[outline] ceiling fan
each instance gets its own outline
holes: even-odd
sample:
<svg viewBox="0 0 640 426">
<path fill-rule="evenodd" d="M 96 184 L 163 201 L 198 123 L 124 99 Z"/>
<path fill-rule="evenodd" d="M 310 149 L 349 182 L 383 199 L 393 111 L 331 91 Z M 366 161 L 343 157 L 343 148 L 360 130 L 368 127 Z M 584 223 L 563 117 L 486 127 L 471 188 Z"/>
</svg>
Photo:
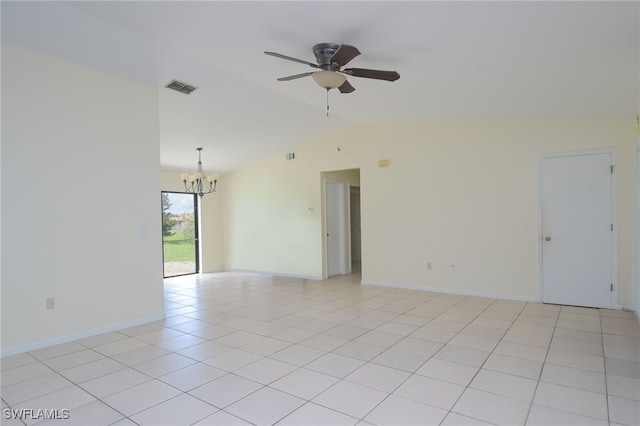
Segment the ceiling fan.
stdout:
<svg viewBox="0 0 640 426">
<path fill-rule="evenodd" d="M 316 63 L 314 63 L 273 52 L 267 51 L 263 52 L 268 55 L 304 64 L 319 70 L 280 78 L 276 79 L 279 81 L 287 81 L 305 77 L 312 76 L 316 83 L 320 86 L 328 90 L 334 88 L 338 88 L 341 93 L 351 93 L 356 89 L 346 80 L 346 75 L 350 76 L 390 81 L 394 81 L 401 78 L 397 71 L 387 71 L 359 68 L 349 68 L 343 69 L 341 68 L 361 53 L 356 47 L 347 44 L 321 43 L 313 46 L 313 52 L 316 58 Z"/>
</svg>

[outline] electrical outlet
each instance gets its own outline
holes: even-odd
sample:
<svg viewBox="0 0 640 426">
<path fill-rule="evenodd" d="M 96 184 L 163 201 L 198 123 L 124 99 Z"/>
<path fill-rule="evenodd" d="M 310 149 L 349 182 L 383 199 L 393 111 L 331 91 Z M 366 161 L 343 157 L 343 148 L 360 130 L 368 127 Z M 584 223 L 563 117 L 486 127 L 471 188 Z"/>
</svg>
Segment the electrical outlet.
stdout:
<svg viewBox="0 0 640 426">
<path fill-rule="evenodd" d="M 455 264 L 451 264 L 450 267 L 450 271 L 452 272 L 456 272 L 457 270 L 457 265 Z"/>
<path fill-rule="evenodd" d="M 55 307 L 55 298 L 53 297 L 47 297 L 46 300 L 46 309 L 49 310 L 54 309 Z"/>
</svg>

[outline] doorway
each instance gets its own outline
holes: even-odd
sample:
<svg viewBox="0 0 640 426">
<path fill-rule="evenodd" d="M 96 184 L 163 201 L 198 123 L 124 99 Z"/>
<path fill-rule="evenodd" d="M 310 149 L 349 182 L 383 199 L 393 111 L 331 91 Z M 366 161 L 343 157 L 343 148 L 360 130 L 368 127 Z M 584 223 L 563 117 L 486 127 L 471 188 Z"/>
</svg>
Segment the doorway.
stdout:
<svg viewBox="0 0 640 426">
<path fill-rule="evenodd" d="M 162 226 L 163 248 L 163 274 L 164 278 L 197 273 L 199 271 L 199 243 L 198 212 L 197 195 L 192 193 L 162 191 Z"/>
<path fill-rule="evenodd" d="M 541 158 L 541 189 L 542 271 L 542 302 L 591 307 L 612 308 L 616 293 L 614 275 L 615 256 L 613 215 L 615 200 L 613 172 L 614 168 L 614 151 L 582 152 Z"/>
<path fill-rule="evenodd" d="M 322 173 L 323 194 L 323 275 L 325 279 L 333 276 L 346 274 L 360 270 L 362 266 L 361 247 L 361 232 L 360 173 L 359 168 Z"/>
<path fill-rule="evenodd" d="M 326 236 L 327 258 L 327 276 L 330 277 L 347 273 L 346 241 L 345 204 L 345 184 L 341 182 L 335 182 L 327 181 L 325 184 L 326 201 L 325 205 L 326 217 Z"/>
<path fill-rule="evenodd" d="M 351 268 L 351 272 L 357 271 L 361 269 L 361 227 L 360 186 L 350 184 L 349 187 L 350 204 L 349 202 L 350 224 Z"/>
</svg>

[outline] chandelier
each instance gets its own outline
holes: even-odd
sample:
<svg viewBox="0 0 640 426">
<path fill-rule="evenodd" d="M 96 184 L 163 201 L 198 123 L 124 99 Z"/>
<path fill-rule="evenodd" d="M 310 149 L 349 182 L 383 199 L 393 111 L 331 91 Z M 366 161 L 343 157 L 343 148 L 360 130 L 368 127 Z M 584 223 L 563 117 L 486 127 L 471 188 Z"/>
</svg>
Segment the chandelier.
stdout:
<svg viewBox="0 0 640 426">
<path fill-rule="evenodd" d="M 180 176 L 187 192 L 198 194 L 201 198 L 206 194 L 215 192 L 219 174 L 205 175 L 203 171 L 201 157 L 202 147 L 197 148 L 198 154 L 198 161 L 197 170 L 194 174 L 182 173 Z"/>
</svg>

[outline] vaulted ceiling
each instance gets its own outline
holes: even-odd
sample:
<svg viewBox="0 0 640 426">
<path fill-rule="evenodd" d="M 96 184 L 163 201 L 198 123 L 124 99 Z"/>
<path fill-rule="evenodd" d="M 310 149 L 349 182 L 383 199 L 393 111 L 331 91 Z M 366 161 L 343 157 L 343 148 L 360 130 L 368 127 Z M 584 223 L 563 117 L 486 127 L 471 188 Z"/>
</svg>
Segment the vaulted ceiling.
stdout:
<svg viewBox="0 0 640 426">
<path fill-rule="evenodd" d="M 639 107 L 640 43 L 640 2 L 557 2 L 357 1 L 353 2 L 267 1 L 131 1 L 18 2 L 2 1 L 2 41 L 159 87 L 161 164 L 168 168 L 193 168 L 196 157 L 195 148 L 202 145 L 205 164 L 210 170 L 229 171 L 273 153 L 286 152 L 294 146 L 353 123 L 439 119 L 580 118 L 634 118 Z M 265 49 L 315 63 L 311 48 L 322 41 L 355 45 L 361 52 L 348 66 L 398 71 L 402 77 L 396 83 L 350 77 L 355 93 L 329 92 L 330 116 L 326 116 L 327 92 L 308 78 L 279 83 L 276 78 L 313 70 L 305 65 L 264 55 Z M 163 88 L 174 77 L 199 88 L 188 96 Z"/>
</svg>

